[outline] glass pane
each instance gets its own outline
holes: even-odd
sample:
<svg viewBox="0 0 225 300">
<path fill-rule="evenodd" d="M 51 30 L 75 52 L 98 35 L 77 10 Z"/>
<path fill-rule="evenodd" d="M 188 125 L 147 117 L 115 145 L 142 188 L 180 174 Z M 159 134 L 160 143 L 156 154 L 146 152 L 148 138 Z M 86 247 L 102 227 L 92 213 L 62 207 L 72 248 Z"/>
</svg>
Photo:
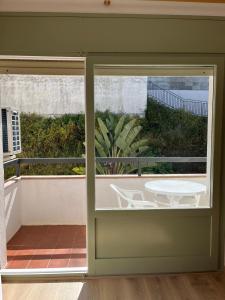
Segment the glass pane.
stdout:
<svg viewBox="0 0 225 300">
<path fill-rule="evenodd" d="M 194 66 L 128 66 L 96 65 L 95 70 L 95 138 L 96 173 L 96 209 L 181 209 L 204 208 L 210 206 L 210 190 L 211 132 L 214 77 L 214 67 Z"/>
</svg>

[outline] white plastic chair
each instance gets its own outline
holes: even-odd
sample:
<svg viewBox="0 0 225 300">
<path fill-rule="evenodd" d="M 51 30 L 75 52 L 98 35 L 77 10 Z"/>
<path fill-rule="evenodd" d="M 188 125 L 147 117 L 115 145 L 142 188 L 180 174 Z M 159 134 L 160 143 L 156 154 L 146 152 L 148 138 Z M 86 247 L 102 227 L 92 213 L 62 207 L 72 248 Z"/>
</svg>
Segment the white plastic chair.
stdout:
<svg viewBox="0 0 225 300">
<path fill-rule="evenodd" d="M 113 184 L 110 184 L 110 187 L 116 192 L 119 208 L 126 208 L 122 206 L 122 200 L 123 200 L 128 203 L 127 208 L 140 208 L 138 209 L 145 208 L 151 208 L 159 206 L 154 202 L 150 201 L 146 201 L 144 198 L 144 195 L 142 191 L 138 190 L 129 190 L 121 188 Z"/>
</svg>

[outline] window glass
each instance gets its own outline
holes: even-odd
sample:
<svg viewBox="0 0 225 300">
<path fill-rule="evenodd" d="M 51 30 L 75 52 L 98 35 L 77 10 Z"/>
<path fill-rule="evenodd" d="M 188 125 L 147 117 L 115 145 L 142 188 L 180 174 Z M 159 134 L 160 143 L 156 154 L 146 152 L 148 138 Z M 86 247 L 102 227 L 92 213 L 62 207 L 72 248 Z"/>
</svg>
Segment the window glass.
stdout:
<svg viewBox="0 0 225 300">
<path fill-rule="evenodd" d="M 183 209 L 204 208 L 210 206 L 210 185 L 211 140 L 214 75 L 214 67 L 194 66 L 127 66 L 97 65 L 95 69 L 95 145 L 96 167 L 96 209 Z"/>
</svg>

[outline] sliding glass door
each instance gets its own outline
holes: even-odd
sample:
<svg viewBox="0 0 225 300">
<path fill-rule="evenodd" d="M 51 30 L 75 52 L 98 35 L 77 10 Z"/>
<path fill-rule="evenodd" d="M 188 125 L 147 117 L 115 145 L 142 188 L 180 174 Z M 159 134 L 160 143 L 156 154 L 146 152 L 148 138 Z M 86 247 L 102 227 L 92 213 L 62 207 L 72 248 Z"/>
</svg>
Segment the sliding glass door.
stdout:
<svg viewBox="0 0 225 300">
<path fill-rule="evenodd" d="M 139 55 L 116 55 L 114 56 L 88 56 L 86 62 L 85 86 L 86 96 L 85 121 L 83 117 L 75 119 L 86 126 L 81 128 L 82 135 L 79 143 L 71 143 L 72 147 L 79 148 L 81 157 L 71 157 L 70 163 L 74 165 L 69 169 L 76 173 L 66 180 L 72 184 L 71 197 L 66 196 L 69 190 L 66 184 L 54 184 L 54 177 L 50 183 L 55 185 L 50 191 L 55 193 L 60 187 L 66 190 L 56 195 L 60 201 L 63 196 L 73 201 L 76 193 L 78 201 L 87 196 L 87 259 L 89 275 L 151 273 L 201 271 L 216 270 L 223 266 L 223 233 L 221 227 L 221 152 L 223 85 L 223 60 L 218 57 L 161 55 L 157 56 Z M 74 75 L 73 63 L 67 61 L 56 70 L 50 61 L 47 73 L 46 62 L 42 62 L 41 69 L 10 65 L 12 74 L 40 75 L 40 71 L 46 72 L 42 75 Z M 86 256 L 85 239 L 77 239 L 77 253 L 68 255 L 77 263 Z M 36 162 L 19 157 L 19 162 L 26 164 Z M 68 223 L 68 214 L 73 214 L 73 203 L 64 220 Z M 69 237 L 62 235 L 63 245 L 70 240 L 70 233 Z M 1 72 L 5 74 L 8 69 L 3 65 Z M 31 186 L 31 178 L 23 183 Z M 46 163 L 51 161 L 43 159 L 37 163 Z M 85 180 L 87 195 L 83 191 Z M 74 212 L 77 216 L 81 205 Z M 65 177 L 60 176 L 60 180 L 65 182 Z M 54 70 L 53 74 L 49 74 L 49 69 Z M 36 194 L 40 197 L 40 187 Z M 60 164 L 66 160 L 61 157 Z M 40 183 L 49 178 L 45 176 Z M 52 163 L 59 158 L 54 157 Z M 62 215 L 60 208 L 58 215 Z M 81 188 L 76 188 L 79 183 Z"/>
<path fill-rule="evenodd" d="M 219 268 L 219 219 L 220 138 L 221 126 L 215 117 L 221 118 L 222 89 L 221 91 L 222 65 L 220 59 L 197 57 L 154 57 L 108 56 L 106 57 L 88 57 L 87 62 L 87 81 L 86 85 L 87 103 L 87 177 L 89 228 L 89 272 L 95 274 L 115 274 L 198 271 L 215 270 Z"/>
</svg>

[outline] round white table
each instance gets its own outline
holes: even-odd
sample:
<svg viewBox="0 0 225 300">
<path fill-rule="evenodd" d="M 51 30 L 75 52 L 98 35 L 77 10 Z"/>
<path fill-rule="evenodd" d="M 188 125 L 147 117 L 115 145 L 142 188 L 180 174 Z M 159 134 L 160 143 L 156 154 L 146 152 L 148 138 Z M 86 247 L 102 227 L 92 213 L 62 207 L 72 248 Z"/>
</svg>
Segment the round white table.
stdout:
<svg viewBox="0 0 225 300">
<path fill-rule="evenodd" d="M 198 183 L 191 181 L 166 179 L 164 180 L 156 180 L 145 183 L 145 188 L 152 193 L 157 196 L 165 196 L 169 201 L 169 205 L 173 207 L 175 206 L 179 206 L 179 202 L 184 196 L 193 197 L 195 200 L 194 206 L 198 207 L 201 195 L 201 194 L 206 193 L 206 186 L 200 183 Z"/>
</svg>

